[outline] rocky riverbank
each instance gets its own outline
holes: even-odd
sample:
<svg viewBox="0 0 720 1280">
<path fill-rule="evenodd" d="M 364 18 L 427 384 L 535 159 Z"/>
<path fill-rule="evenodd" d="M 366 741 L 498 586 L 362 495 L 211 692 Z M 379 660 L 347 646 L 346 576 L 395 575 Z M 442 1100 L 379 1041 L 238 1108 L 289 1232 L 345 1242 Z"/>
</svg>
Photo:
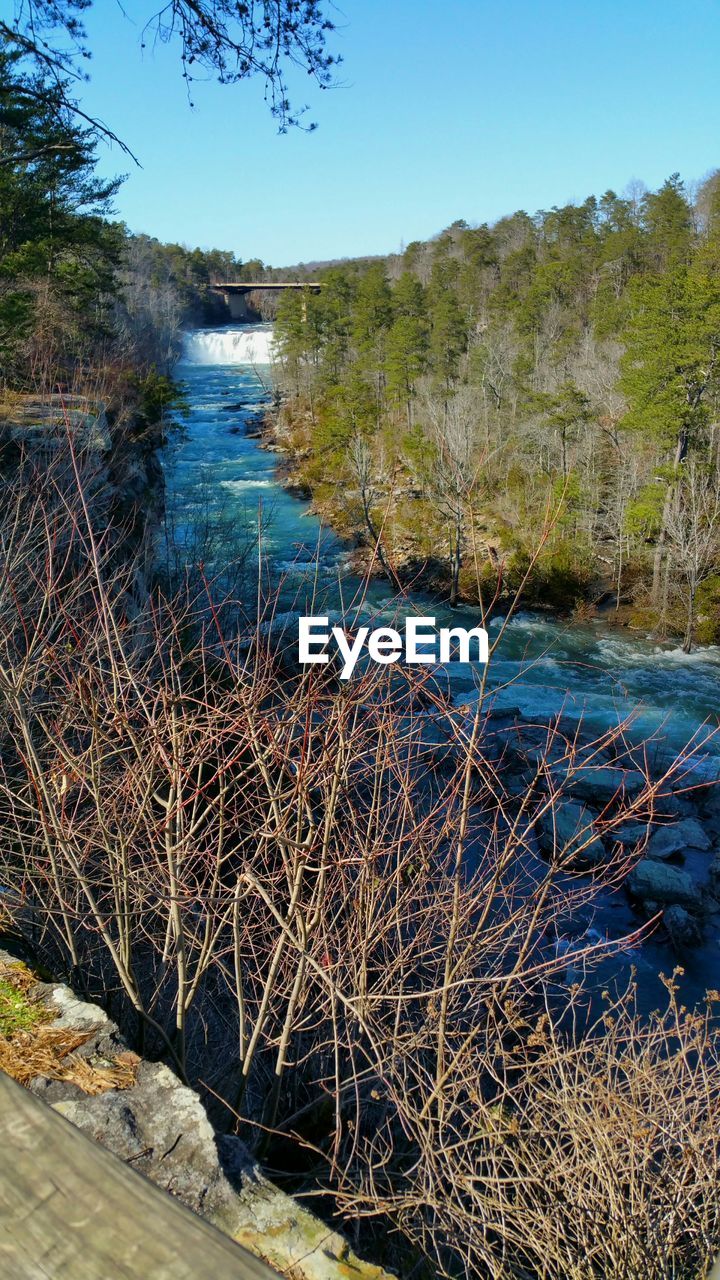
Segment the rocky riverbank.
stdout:
<svg viewBox="0 0 720 1280">
<path fill-rule="evenodd" d="M 619 764 L 614 750 L 599 754 L 593 745 L 594 737 L 577 719 L 567 721 L 551 749 L 559 758 L 538 786 L 537 764 L 548 748 L 548 725 L 556 720 L 549 706 L 546 725 L 536 706 L 528 710 L 509 687 L 488 698 L 490 732 L 482 746 L 494 755 L 513 789 L 522 792 L 531 785 L 546 794 L 549 785 L 558 791 L 558 800 L 538 824 L 532 841 L 540 856 L 548 857 L 558 847 L 582 846 L 581 860 L 588 875 L 596 872 L 615 857 L 627 865 L 621 883 L 636 926 L 651 924 L 656 939 L 680 962 L 691 948 L 712 946 L 720 925 L 720 799 L 717 770 L 700 749 L 687 763 L 674 768 L 674 753 L 657 734 L 649 749 L 638 740 L 637 749 L 628 748 Z M 313 504 L 311 509 L 337 528 L 336 511 L 316 502 L 282 412 L 266 412 L 261 438 L 264 447 L 277 455 L 278 480 L 288 492 Z M 447 595 L 447 584 L 435 563 L 420 569 L 409 560 L 399 562 L 398 572 L 401 579 L 415 570 L 412 589 Z M 452 728 L 437 716 L 427 716 L 428 751 L 436 763 L 451 751 Z M 355 546 L 349 552 L 348 569 L 363 573 L 371 570 L 369 548 Z M 642 794 L 646 797 L 638 815 L 614 829 L 613 822 L 621 808 L 630 806 Z M 278 631 L 288 636 L 293 629 L 286 616 L 274 620 Z M 574 744 L 567 751 L 559 745 L 562 741 Z"/>
<path fill-rule="evenodd" d="M 715 781 L 702 781 L 702 762 L 698 759 L 675 765 L 670 754 L 657 751 L 651 760 L 645 748 L 622 750 L 620 762 L 612 751 L 597 752 L 590 740 L 579 746 L 576 737 L 570 752 L 556 740 L 547 760 L 548 729 L 526 723 L 516 714 L 511 721 L 500 712 L 497 733 L 510 743 L 519 768 L 516 786 L 538 786 L 543 796 L 556 792 L 558 799 L 539 821 L 537 832 L 539 851 L 549 857 L 558 846 L 571 850 L 577 846 L 579 862 L 588 874 L 601 870 L 613 857 L 626 869 L 621 882 L 640 925 L 652 920 L 680 960 L 685 950 L 717 932 L 720 921 L 720 797 Z M 546 762 L 538 779 L 538 762 Z M 573 729 L 567 725 L 567 742 Z"/>
</svg>

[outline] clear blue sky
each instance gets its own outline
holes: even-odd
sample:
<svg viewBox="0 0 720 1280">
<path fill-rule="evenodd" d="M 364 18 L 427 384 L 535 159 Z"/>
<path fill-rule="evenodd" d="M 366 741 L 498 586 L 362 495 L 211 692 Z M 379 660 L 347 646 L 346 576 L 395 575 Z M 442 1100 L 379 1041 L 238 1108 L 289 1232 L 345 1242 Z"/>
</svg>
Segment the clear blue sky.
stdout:
<svg viewBox="0 0 720 1280">
<path fill-rule="evenodd" d="M 244 258 L 258 256 L 271 264 L 397 250 L 402 243 L 432 235 L 459 217 L 475 224 L 523 208 L 530 212 L 625 185 L 634 178 L 656 187 L 673 170 L 695 180 L 720 164 L 720 10 L 718 0 L 357 0 L 342 0 L 334 46 L 343 56 L 341 87 L 322 93 L 303 76 L 295 98 L 309 103 L 318 131 L 278 136 L 257 81 L 226 88 L 210 83 L 194 86 L 195 111 L 188 106 L 176 47 L 140 51 L 140 18 L 153 11 L 153 0 L 124 0 L 125 18 L 115 0 L 96 0 L 87 24 L 94 53 L 91 84 L 81 91 L 85 108 L 100 115 L 135 150 L 144 167 L 135 170 L 117 150 L 102 153 L 104 172 L 130 172 L 116 207 L 131 229 L 193 245 L 231 249 Z"/>
</svg>

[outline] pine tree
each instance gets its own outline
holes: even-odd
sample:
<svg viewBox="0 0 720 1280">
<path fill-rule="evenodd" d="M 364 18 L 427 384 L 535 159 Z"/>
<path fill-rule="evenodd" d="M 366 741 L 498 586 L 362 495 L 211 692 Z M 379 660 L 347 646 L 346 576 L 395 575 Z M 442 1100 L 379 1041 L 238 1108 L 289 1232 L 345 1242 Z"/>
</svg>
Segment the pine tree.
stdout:
<svg viewBox="0 0 720 1280">
<path fill-rule="evenodd" d="M 445 288 L 433 302 L 430 319 L 430 348 L 432 368 L 437 381 L 448 392 L 458 375 L 460 359 L 467 346 L 467 335 L 464 319 L 455 295 L 451 290 Z"/>
<path fill-rule="evenodd" d="M 392 404 L 405 407 L 408 427 L 412 428 L 412 401 L 417 381 L 424 371 L 426 364 L 428 341 L 425 321 L 415 316 L 401 314 L 393 323 L 387 335 L 385 366 L 387 393 Z"/>
<path fill-rule="evenodd" d="M 19 56 L 0 50 L 0 373 L 7 379 L 18 373 L 18 354 L 22 343 L 40 332 L 40 308 L 44 307 L 52 322 L 46 326 L 52 341 L 38 353 L 51 380 L 56 376 L 55 362 L 83 357 L 83 342 L 102 336 L 105 323 L 102 300 L 113 291 L 124 232 L 106 220 L 119 181 L 103 182 L 94 176 L 95 146 L 91 130 L 80 128 L 62 103 L 67 86 L 42 83 L 22 73 Z"/>
<path fill-rule="evenodd" d="M 691 449 L 701 447 L 712 404 L 720 389 L 720 236 L 714 211 L 706 241 L 689 263 L 677 189 L 666 184 L 657 234 L 663 234 L 665 270 L 635 281 L 630 291 L 631 315 L 627 330 L 622 382 L 629 406 L 623 425 L 642 432 L 658 444 L 666 464 L 660 480 L 665 488 L 662 519 L 653 565 L 652 600 L 665 616 L 670 568 L 667 556 L 667 530 L 677 498 L 679 473 Z"/>
</svg>

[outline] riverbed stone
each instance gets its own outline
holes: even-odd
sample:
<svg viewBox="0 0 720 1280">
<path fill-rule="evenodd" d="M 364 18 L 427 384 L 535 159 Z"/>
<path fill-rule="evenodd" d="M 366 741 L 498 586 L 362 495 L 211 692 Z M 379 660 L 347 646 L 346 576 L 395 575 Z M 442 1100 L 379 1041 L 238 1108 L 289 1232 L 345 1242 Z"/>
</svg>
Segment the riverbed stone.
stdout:
<svg viewBox="0 0 720 1280">
<path fill-rule="evenodd" d="M 612 840 L 625 846 L 635 846 L 645 839 L 648 834 L 649 826 L 647 823 L 643 822 L 628 820 L 613 830 L 611 834 Z"/>
<path fill-rule="evenodd" d="M 606 856 L 603 844 L 597 835 L 593 823 L 593 813 L 583 805 L 572 801 L 563 801 L 544 814 L 539 823 L 539 834 L 541 846 L 547 853 L 551 853 L 556 849 L 568 855 L 574 854 L 578 865 L 592 867 L 599 865 L 604 861 Z"/>
<path fill-rule="evenodd" d="M 568 772 L 562 780 L 574 796 L 603 806 L 615 798 L 636 798 L 642 791 L 646 784 L 645 776 L 639 770 L 603 765 L 598 766 L 586 765 Z"/>
<path fill-rule="evenodd" d="M 663 914 L 663 922 L 672 942 L 675 947 L 682 947 L 695 945 L 700 941 L 701 935 L 699 926 L 697 921 L 685 908 L 678 904 L 674 904 L 666 908 Z"/>
<path fill-rule="evenodd" d="M 677 904 L 697 913 L 702 911 L 702 896 L 698 886 L 685 871 L 657 860 L 645 857 L 631 872 L 626 881 L 627 888 L 632 897 L 645 901 L 651 900 L 662 905 Z"/>
<path fill-rule="evenodd" d="M 697 818 L 684 818 L 671 826 L 661 827 L 655 831 L 648 844 L 647 856 L 657 860 L 664 860 L 691 849 L 705 851 L 711 847 L 710 838 Z"/>
</svg>

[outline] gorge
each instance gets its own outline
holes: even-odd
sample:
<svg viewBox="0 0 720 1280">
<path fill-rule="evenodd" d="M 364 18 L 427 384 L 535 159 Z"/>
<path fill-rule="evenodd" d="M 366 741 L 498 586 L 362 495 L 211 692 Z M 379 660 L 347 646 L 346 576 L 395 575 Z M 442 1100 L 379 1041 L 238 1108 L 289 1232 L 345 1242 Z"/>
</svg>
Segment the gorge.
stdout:
<svg viewBox="0 0 720 1280">
<path fill-rule="evenodd" d="M 345 545 L 314 516 L 310 503 L 288 491 L 277 468 L 278 459 L 248 427 L 261 411 L 272 412 L 272 326 L 231 326 L 188 332 L 178 374 L 185 386 L 189 405 L 185 436 L 174 450 L 167 485 L 188 526 L 212 513 L 232 525 L 239 547 L 253 546 L 248 589 L 254 594 L 258 559 L 282 601 L 272 626 L 288 634 L 297 630 L 297 618 L 307 611 L 329 613 L 331 622 L 351 618 L 353 626 L 392 627 L 406 613 L 434 614 L 438 628 L 480 626 L 481 610 L 464 605 L 453 609 L 421 592 L 398 593 L 379 577 L 363 580 L 349 570 Z M 717 715 L 720 704 L 720 648 L 711 645 L 686 656 L 676 642 L 663 644 L 604 624 L 601 617 L 585 624 L 523 609 L 512 618 L 487 668 L 494 717 L 510 717 L 536 730 L 558 720 L 589 740 L 619 727 L 639 745 L 656 775 L 687 750 L 689 775 L 683 781 L 683 791 L 720 777 L 720 743 L 717 738 Z M 672 949 L 661 929 L 644 942 L 640 953 L 633 945 L 602 967 L 598 983 L 640 964 L 640 1001 L 647 1011 L 662 997 L 657 973 L 675 963 Z M 720 916 L 711 914 L 690 948 L 681 947 L 686 999 L 700 1000 L 708 984 L 720 985 Z M 623 893 L 601 895 L 592 915 L 569 933 L 597 941 L 632 935 L 639 922 Z M 702 794 L 701 808 L 708 835 L 701 848 L 678 848 L 674 861 L 683 863 L 700 896 L 709 892 L 710 842 L 718 839 L 718 808 Z M 471 708 L 479 690 L 478 665 L 454 662 L 444 669 L 451 704 Z M 693 790 L 675 798 L 658 820 L 692 819 L 697 811 Z M 500 615 L 489 621 L 490 643 L 504 624 Z M 557 946 L 571 950 L 574 943 L 559 935 Z"/>
</svg>

